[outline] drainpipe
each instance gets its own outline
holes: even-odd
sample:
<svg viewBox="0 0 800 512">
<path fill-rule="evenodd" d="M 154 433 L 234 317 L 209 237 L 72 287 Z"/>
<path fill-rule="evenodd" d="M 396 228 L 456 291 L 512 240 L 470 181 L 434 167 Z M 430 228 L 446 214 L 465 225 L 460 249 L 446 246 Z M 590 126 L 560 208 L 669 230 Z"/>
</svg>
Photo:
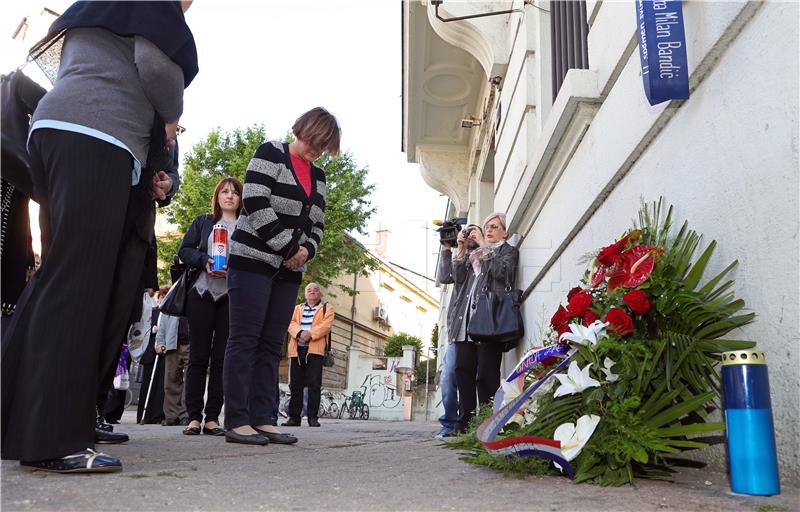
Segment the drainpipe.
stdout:
<svg viewBox="0 0 800 512">
<path fill-rule="evenodd" d="M 353 346 L 354 340 L 355 318 L 356 308 L 356 294 L 352 295 L 351 315 L 350 346 L 351 351 Z M 358 273 L 354 272 L 353 290 L 355 291 L 357 288 L 357 279 Z"/>
</svg>

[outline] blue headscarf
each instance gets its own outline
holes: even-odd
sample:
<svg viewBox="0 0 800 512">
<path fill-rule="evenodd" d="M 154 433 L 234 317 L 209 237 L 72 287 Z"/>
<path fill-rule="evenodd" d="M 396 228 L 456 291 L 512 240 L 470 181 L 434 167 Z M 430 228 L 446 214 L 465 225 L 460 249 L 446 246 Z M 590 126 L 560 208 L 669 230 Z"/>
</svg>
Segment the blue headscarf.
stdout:
<svg viewBox="0 0 800 512">
<path fill-rule="evenodd" d="M 58 18 L 54 21 L 45 37 L 31 49 L 31 54 L 35 55 L 39 49 L 46 49 L 51 41 L 58 38 L 68 29 L 81 27 L 85 28 L 94 27 L 104 28 L 120 36 L 127 37 L 138 35 L 144 37 L 154 44 L 183 70 L 185 88 L 189 85 L 198 72 L 197 52 L 193 36 L 187 24 L 179 1 L 78 1 L 73 4 Z"/>
</svg>

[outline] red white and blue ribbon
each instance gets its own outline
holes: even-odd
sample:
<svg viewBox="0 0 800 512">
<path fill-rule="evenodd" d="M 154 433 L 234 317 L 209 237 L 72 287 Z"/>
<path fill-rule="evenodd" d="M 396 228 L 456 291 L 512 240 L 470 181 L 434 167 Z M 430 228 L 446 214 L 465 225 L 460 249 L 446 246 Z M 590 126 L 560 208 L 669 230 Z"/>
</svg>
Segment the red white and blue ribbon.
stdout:
<svg viewBox="0 0 800 512">
<path fill-rule="evenodd" d="M 500 408 L 480 425 L 476 432 L 476 437 L 489 453 L 508 457 L 521 456 L 537 456 L 546 458 L 560 465 L 570 478 L 574 478 L 575 474 L 574 470 L 562 453 L 560 441 L 550 439 L 525 436 L 514 437 L 495 441 L 496 436 L 540 386 L 556 373 L 566 367 L 572 355 L 569 351 L 569 347 L 561 345 L 564 348 L 554 349 L 557 345 L 532 351 L 527 354 L 506 380 L 510 382 L 515 378 L 523 374 L 535 364 L 529 361 L 539 362 L 553 356 L 564 356 L 563 360 L 543 377 L 532 384 L 521 394 Z M 528 369 L 521 370 L 522 366 Z"/>
</svg>

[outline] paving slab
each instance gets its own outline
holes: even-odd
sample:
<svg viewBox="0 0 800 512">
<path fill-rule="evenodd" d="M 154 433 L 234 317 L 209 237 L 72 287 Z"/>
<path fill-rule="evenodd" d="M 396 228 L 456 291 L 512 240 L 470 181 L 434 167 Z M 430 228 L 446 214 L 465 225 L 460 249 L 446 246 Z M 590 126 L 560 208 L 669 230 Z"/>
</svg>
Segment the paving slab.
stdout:
<svg viewBox="0 0 800 512">
<path fill-rule="evenodd" d="M 213 510 L 418 510 L 667 511 L 671 510 L 776 512 L 800 510 L 799 489 L 784 484 L 782 495 L 774 497 L 754 497 L 731 494 L 725 475 L 704 470 L 682 470 L 674 483 L 641 481 L 635 487 L 605 488 L 587 484 L 573 485 L 567 478 L 549 477 L 514 478 L 458 460 L 461 455 L 433 438 L 436 423 L 345 420 L 321 420 L 322 428 L 284 428 L 300 437 L 298 445 L 258 447 L 227 444 L 222 437 L 180 435 L 183 427 L 137 426 L 130 411 L 116 430 L 130 433 L 132 441 L 123 445 L 97 445 L 105 452 L 122 458 L 124 472 L 99 475 L 62 475 L 21 469 L 16 462 L 3 461 L 0 485 L 2 510 L 116 510 L 120 511 Z"/>
</svg>

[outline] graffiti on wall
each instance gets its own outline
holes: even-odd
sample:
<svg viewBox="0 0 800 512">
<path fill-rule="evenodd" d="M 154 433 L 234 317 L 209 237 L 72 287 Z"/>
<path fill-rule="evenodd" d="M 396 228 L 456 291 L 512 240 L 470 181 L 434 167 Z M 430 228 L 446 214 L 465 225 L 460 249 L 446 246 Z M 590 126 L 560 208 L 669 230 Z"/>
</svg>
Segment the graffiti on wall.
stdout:
<svg viewBox="0 0 800 512">
<path fill-rule="evenodd" d="M 402 401 L 402 392 L 397 390 L 393 374 L 368 374 L 360 387 L 364 390 L 366 402 L 371 408 L 384 408 L 389 409 L 394 408 L 400 405 Z"/>
</svg>

